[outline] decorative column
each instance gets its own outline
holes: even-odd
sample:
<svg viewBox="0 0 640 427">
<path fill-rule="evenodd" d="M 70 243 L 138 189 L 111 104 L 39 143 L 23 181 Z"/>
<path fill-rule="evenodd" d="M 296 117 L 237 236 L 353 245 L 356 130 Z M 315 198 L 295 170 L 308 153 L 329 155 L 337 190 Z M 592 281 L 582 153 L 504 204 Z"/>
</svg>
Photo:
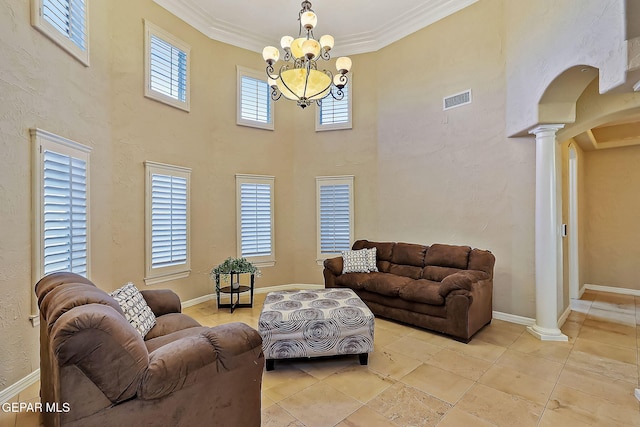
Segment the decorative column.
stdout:
<svg viewBox="0 0 640 427">
<path fill-rule="evenodd" d="M 535 273 L 536 295 L 536 324 L 527 328 L 529 332 L 541 340 L 558 341 L 568 341 L 568 337 L 562 333 L 558 327 L 558 290 L 561 283 L 561 254 L 559 242 L 560 238 L 560 224 L 557 197 L 557 191 L 556 132 L 565 126 L 561 124 L 550 124 L 540 126 L 529 132 L 536 136 L 536 188 L 535 211 Z"/>
</svg>

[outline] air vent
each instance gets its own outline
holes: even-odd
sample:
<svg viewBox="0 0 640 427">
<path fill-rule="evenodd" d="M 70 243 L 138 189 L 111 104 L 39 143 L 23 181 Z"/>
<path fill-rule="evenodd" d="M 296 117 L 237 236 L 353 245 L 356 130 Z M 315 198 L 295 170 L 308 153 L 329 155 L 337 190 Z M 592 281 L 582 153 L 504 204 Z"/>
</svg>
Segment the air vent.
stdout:
<svg viewBox="0 0 640 427">
<path fill-rule="evenodd" d="M 443 110 L 447 110 L 471 103 L 471 90 L 469 90 L 443 98 Z"/>
</svg>

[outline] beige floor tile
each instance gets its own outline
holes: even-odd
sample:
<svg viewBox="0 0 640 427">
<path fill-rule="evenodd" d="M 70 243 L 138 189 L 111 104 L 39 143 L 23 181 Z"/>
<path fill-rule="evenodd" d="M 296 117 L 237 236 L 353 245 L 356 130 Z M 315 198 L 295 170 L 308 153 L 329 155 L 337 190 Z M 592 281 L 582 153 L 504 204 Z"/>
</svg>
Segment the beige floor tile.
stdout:
<svg viewBox="0 0 640 427">
<path fill-rule="evenodd" d="M 602 343 L 634 348 L 636 347 L 637 333 L 636 327 L 608 321 L 590 319 L 586 319 L 577 338 L 583 338 Z"/>
<path fill-rule="evenodd" d="M 499 391 L 481 384 L 477 384 L 467 392 L 456 406 L 457 409 L 464 411 L 474 416 L 494 424 L 500 427 L 531 427 L 536 426 L 544 407 L 528 400 Z"/>
<path fill-rule="evenodd" d="M 395 333 L 398 337 L 403 336 L 411 333 L 415 329 L 410 326 L 400 323 L 385 319 L 379 318 L 375 318 L 375 327 L 376 331 L 383 329 Z"/>
<path fill-rule="evenodd" d="M 397 334 L 393 331 L 387 329 L 381 328 L 376 328 L 374 332 L 374 350 L 382 349 L 390 345 L 392 345 L 396 342 L 402 337 Z"/>
<path fill-rule="evenodd" d="M 575 313 L 587 313 L 591 307 L 593 301 L 587 300 L 576 299 L 572 299 L 571 302 L 572 309 L 572 313 L 569 316 L 573 315 Z"/>
<path fill-rule="evenodd" d="M 363 406 L 355 412 L 335 426 L 338 427 L 387 427 L 398 426 L 394 422 L 375 411 L 367 406 Z"/>
<path fill-rule="evenodd" d="M 320 380 L 328 377 L 343 370 L 351 368 L 355 366 L 360 366 L 358 355 L 338 355 L 340 356 L 323 357 L 300 359 L 296 359 L 288 362 L 293 367 L 298 369 Z M 285 361 L 275 361 L 276 369 L 278 369 L 277 366 L 287 362 Z"/>
<path fill-rule="evenodd" d="M 626 311 L 615 311 L 607 310 L 603 309 L 591 308 L 586 319 L 598 321 L 614 322 L 633 327 L 636 325 L 636 321 L 635 304 L 632 310 Z"/>
<path fill-rule="evenodd" d="M 407 386 L 401 383 L 396 383 L 367 404 L 367 406 L 390 420 L 397 425 L 402 426 L 411 426 L 420 427 L 435 426 L 450 409 L 451 405 L 412 387 Z"/>
<path fill-rule="evenodd" d="M 596 298 L 598 294 L 598 292 L 597 291 L 589 290 L 585 290 L 583 294 L 580 299 L 583 300 L 590 301 L 594 301 Z"/>
<path fill-rule="evenodd" d="M 582 322 L 579 322 L 567 320 L 562 326 L 561 329 L 562 333 L 573 339 L 577 338 L 577 337 L 582 326 Z"/>
<path fill-rule="evenodd" d="M 43 422 L 42 417 L 40 412 L 19 412 L 16 416 L 16 427 L 29 426 L 39 426 Z"/>
<path fill-rule="evenodd" d="M 263 411 L 268 408 L 276 404 L 273 400 L 263 394 L 262 393 L 261 402 L 261 407 Z"/>
<path fill-rule="evenodd" d="M 617 405 L 566 386 L 558 385 L 555 389 L 545 411 L 545 416 L 550 419 L 545 421 L 542 425 L 553 425 L 548 422 L 558 420 L 574 420 L 582 422 L 582 425 L 607 426 L 640 426 L 640 413 L 638 406 L 634 407 Z M 567 424 L 556 424 L 555 425 L 565 425 Z"/>
<path fill-rule="evenodd" d="M 622 294 L 602 292 L 598 292 L 594 299 L 594 303 L 603 304 L 603 303 L 611 307 L 625 307 L 631 305 L 635 305 L 635 296 Z"/>
<path fill-rule="evenodd" d="M 573 349 L 567 361 L 567 365 L 582 369 L 604 374 L 612 378 L 629 382 L 633 384 L 637 384 L 637 350 L 633 348 L 621 347 L 601 343 L 581 338 L 577 339 Z"/>
<path fill-rule="evenodd" d="M 442 347 L 446 347 L 452 340 L 452 338 L 432 332 L 426 330 L 418 329 L 414 329 L 408 336 L 415 338 L 428 343 Z"/>
<path fill-rule="evenodd" d="M 303 423 L 298 420 L 278 405 L 277 404 L 262 410 L 262 414 L 261 427 L 305 427 Z"/>
<path fill-rule="evenodd" d="M 510 349 L 522 352 L 531 356 L 540 357 L 564 364 L 572 348 L 572 343 L 562 342 L 541 341 L 529 333 L 523 333 L 510 347 Z"/>
<path fill-rule="evenodd" d="M 18 397 L 20 401 L 24 401 L 31 400 L 35 398 L 39 401 L 40 397 L 40 383 L 38 380 L 37 382 L 31 385 L 19 393 L 19 397 Z"/>
<path fill-rule="evenodd" d="M 336 389 L 353 398 L 365 404 L 397 381 L 377 373 L 364 366 L 358 366 L 346 369 L 328 377 L 323 382 L 330 385 Z"/>
<path fill-rule="evenodd" d="M 433 366 L 423 364 L 402 378 L 401 382 L 418 389 L 450 404 L 455 404 L 474 383 L 474 381 Z"/>
<path fill-rule="evenodd" d="M 573 388 L 595 397 L 606 400 L 612 403 L 623 406 L 628 406 L 638 408 L 638 402 L 634 396 L 634 386 L 626 381 L 616 380 L 601 374 L 576 368 L 568 364 L 563 370 L 558 380 L 558 384 Z"/>
<path fill-rule="evenodd" d="M 321 382 L 309 387 L 278 403 L 279 405 L 298 420 L 308 427 L 315 427 L 334 426 L 360 408 L 361 403 L 325 383 Z"/>
<path fill-rule="evenodd" d="M 550 382 L 544 381 L 534 376 L 528 375 L 519 370 L 496 364 L 489 369 L 480 379 L 479 382 L 500 391 L 532 401 L 543 406 L 546 404 L 556 382 Z"/>
<path fill-rule="evenodd" d="M 478 340 L 473 340 L 466 344 L 453 340 L 450 341 L 447 346 L 450 350 L 456 351 L 465 355 L 481 359 L 491 362 L 495 362 L 505 351 L 507 347 L 500 346 L 490 343 Z"/>
<path fill-rule="evenodd" d="M 544 381 L 555 383 L 556 382 L 563 367 L 561 363 L 556 362 L 540 357 L 533 356 L 514 350 L 508 349 L 495 364 L 497 365 L 507 367 L 534 377 Z"/>
<path fill-rule="evenodd" d="M 391 343 L 388 348 L 412 358 L 424 362 L 428 360 L 437 353 L 442 350 L 442 347 L 423 341 L 411 336 L 405 336 Z"/>
<path fill-rule="evenodd" d="M 479 379 L 492 365 L 492 363 L 485 360 L 472 357 L 447 349 L 443 349 L 425 362 L 426 364 L 437 367 L 444 370 L 469 379 L 474 381 Z"/>
<path fill-rule="evenodd" d="M 0 427 L 16 427 L 16 423 L 17 413 L 11 411 L 4 411 L 0 406 Z M 11 405 L 13 403 L 19 402 L 18 396 L 9 399 L 3 403 Z M 37 424 L 31 425 L 36 426 Z"/>
<path fill-rule="evenodd" d="M 264 372 L 263 376 L 262 393 L 275 402 L 279 402 L 283 399 L 288 397 L 318 382 L 318 379 L 300 370 L 289 366 L 279 367 L 277 361 L 275 371 Z"/>
<path fill-rule="evenodd" d="M 507 347 L 517 340 L 521 334 L 525 332 L 525 327 L 521 325 L 512 324 L 508 327 L 503 326 L 503 324 L 508 323 L 498 320 L 493 320 L 491 324 L 486 326 L 473 336 L 472 340 L 479 340 L 499 346 L 503 347 Z"/>
<path fill-rule="evenodd" d="M 382 351 L 377 351 L 377 350 L 370 354 L 368 363 L 369 369 L 396 380 L 398 380 L 413 370 L 422 363 L 418 360 L 414 359 L 392 350 L 385 349 Z"/>
<path fill-rule="evenodd" d="M 567 321 L 571 321 L 579 323 L 582 323 L 586 318 L 588 313 L 588 309 L 584 311 L 572 311 L 567 318 Z M 589 306 L 590 308 L 590 304 L 589 302 Z"/>
<path fill-rule="evenodd" d="M 493 427 L 496 425 L 489 422 L 481 419 L 468 413 L 458 409 L 459 408 L 454 407 L 447 413 L 443 419 L 438 425 L 438 427 Z"/>
</svg>

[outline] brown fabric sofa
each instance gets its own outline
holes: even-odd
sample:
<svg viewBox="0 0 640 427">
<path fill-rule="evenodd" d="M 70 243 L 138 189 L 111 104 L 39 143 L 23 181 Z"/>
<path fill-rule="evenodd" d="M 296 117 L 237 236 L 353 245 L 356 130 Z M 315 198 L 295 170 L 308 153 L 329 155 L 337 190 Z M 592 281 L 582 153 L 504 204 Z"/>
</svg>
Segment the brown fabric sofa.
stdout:
<svg viewBox="0 0 640 427">
<path fill-rule="evenodd" d="M 257 331 L 242 323 L 232 323 L 210 328 L 181 313 L 180 298 L 170 290 L 142 290 L 143 297 L 156 316 L 156 324 L 144 338 L 129 323 L 115 300 L 88 280 L 73 273 L 53 273 L 41 279 L 35 288 L 40 309 L 40 354 L 41 398 L 44 408 L 47 402 L 56 403 L 60 412 L 43 412 L 45 426 L 259 426 L 261 422 L 261 384 L 264 361 L 261 338 Z"/>
<path fill-rule="evenodd" d="M 472 336 L 492 319 L 492 299 L 494 256 L 488 251 L 462 246 L 435 244 L 429 246 L 407 243 L 357 241 L 353 245 L 354 250 L 376 247 L 378 272 L 342 274 L 344 260 L 340 257 L 324 260 L 325 288 L 346 287 L 353 289 L 372 311 L 376 315 L 449 335 L 463 342 L 468 342 Z"/>
</svg>

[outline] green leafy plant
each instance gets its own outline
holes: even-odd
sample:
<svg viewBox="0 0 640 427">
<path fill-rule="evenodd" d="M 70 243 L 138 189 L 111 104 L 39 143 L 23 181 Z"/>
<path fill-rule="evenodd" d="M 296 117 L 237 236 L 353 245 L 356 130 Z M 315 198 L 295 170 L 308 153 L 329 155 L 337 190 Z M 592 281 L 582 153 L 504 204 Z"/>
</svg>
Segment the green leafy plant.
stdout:
<svg viewBox="0 0 640 427">
<path fill-rule="evenodd" d="M 234 273 L 251 273 L 258 277 L 261 275 L 261 271 L 252 263 L 245 258 L 235 258 L 229 257 L 223 262 L 212 269 L 210 274 L 211 278 L 215 280 L 215 275 L 228 275 L 233 272 Z"/>
</svg>

